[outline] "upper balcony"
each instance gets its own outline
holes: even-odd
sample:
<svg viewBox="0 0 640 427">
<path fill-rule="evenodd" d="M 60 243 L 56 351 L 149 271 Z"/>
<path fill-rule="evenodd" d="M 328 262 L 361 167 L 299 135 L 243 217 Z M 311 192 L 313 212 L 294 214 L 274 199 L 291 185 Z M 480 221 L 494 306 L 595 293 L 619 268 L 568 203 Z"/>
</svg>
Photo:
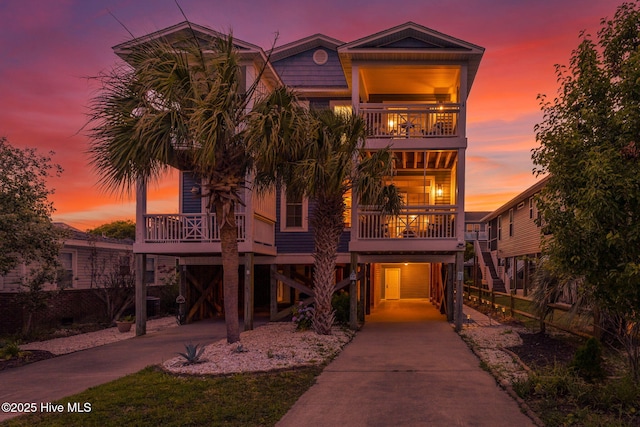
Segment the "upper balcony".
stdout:
<svg viewBox="0 0 640 427">
<path fill-rule="evenodd" d="M 455 137 L 459 136 L 458 127 L 460 112 L 460 104 L 454 103 L 426 104 L 376 103 L 360 104 L 360 112 L 365 120 L 367 131 L 367 138 L 402 139 Z"/>
</svg>

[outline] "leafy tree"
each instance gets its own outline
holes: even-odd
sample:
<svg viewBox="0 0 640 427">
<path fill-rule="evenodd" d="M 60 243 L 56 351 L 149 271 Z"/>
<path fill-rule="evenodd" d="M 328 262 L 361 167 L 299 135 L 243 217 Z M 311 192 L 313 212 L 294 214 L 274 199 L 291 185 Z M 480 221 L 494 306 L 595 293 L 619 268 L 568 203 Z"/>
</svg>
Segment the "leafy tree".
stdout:
<svg viewBox="0 0 640 427">
<path fill-rule="evenodd" d="M 604 313 L 621 318 L 629 325 L 640 323 L 640 178 L 640 67 L 640 12 L 637 2 L 620 4 L 612 20 L 603 19 L 595 40 L 587 34 L 582 34 L 582 41 L 573 53 L 568 67 L 556 66 L 560 89 L 553 102 L 544 97 L 540 98 L 545 120 L 535 128 L 540 147 L 532 151 L 537 173 L 551 174 L 539 200 L 546 240 L 544 250 L 548 254 L 551 271 L 560 278 L 575 277 L 584 279 L 579 290 L 582 295 L 588 295 Z"/>
<path fill-rule="evenodd" d="M 90 286 L 94 291 L 95 295 L 101 300 L 104 305 L 107 320 L 112 323 L 119 319 L 125 310 L 134 304 L 135 296 L 135 271 L 133 267 L 133 259 L 130 253 L 124 252 L 100 252 L 96 245 L 96 237 L 90 235 L 89 242 L 90 253 L 88 257 L 87 270 L 90 280 Z"/>
<path fill-rule="evenodd" d="M 251 110 L 262 103 L 264 90 L 260 72 L 252 85 L 245 84 L 239 56 L 232 35 L 218 37 L 209 42 L 200 41 L 192 30 L 185 39 L 169 41 L 160 39 L 138 44 L 126 58 L 130 66 L 122 65 L 100 77 L 102 89 L 91 105 L 92 114 L 91 145 L 89 149 L 92 164 L 99 174 L 103 185 L 111 191 L 130 191 L 139 179 L 147 183 L 161 178 L 169 167 L 191 171 L 204 182 L 203 194 L 208 200 L 208 208 L 215 216 L 220 233 L 222 255 L 224 306 L 228 342 L 239 341 L 238 300 L 238 273 L 239 259 L 235 213 L 247 174 L 251 169 L 256 153 L 250 150 L 245 141 Z M 279 105 L 279 111 L 286 111 L 291 105 Z"/>
<path fill-rule="evenodd" d="M 34 314 L 47 308 L 53 293 L 45 290 L 46 283 L 53 283 L 56 279 L 57 274 L 55 265 L 50 265 L 45 263 L 33 268 L 26 277 L 22 277 L 20 283 L 21 286 L 20 291 L 15 297 L 17 303 L 26 311 L 27 315 L 23 325 L 22 334 L 27 337 L 30 333 Z"/>
<path fill-rule="evenodd" d="M 61 174 L 62 170 L 59 165 L 52 163 L 51 155 L 42 155 L 32 148 L 19 149 L 12 146 L 5 137 L 0 138 L 0 274 L 5 274 L 19 264 L 37 261 L 46 264 L 56 264 L 62 231 L 53 225 L 51 218 L 54 209 L 47 197 L 54 192 L 47 187 L 47 179 Z"/>
<path fill-rule="evenodd" d="M 308 138 L 297 138 L 287 141 L 269 138 L 269 132 L 263 132 L 250 138 L 251 143 L 256 145 L 256 150 L 264 155 L 256 161 L 257 170 L 256 184 L 259 188 L 279 182 L 285 185 L 288 196 L 308 197 L 313 207 L 309 221 L 314 237 L 314 263 L 313 284 L 315 304 L 313 327 L 317 334 L 330 334 L 335 317 L 331 304 L 335 283 L 335 271 L 339 240 L 344 230 L 345 196 L 351 189 L 357 193 L 362 204 L 379 207 L 387 212 L 396 213 L 400 210 L 400 196 L 395 186 L 385 186 L 384 176 L 390 176 L 392 155 L 388 149 L 367 153 L 364 148 L 365 134 L 364 120 L 360 116 L 339 114 L 329 110 L 311 110 L 306 122 Z M 252 127 L 258 129 L 270 128 L 272 110 L 257 110 L 253 120 L 262 124 Z"/>
<path fill-rule="evenodd" d="M 135 240 L 135 222 L 131 220 L 119 220 L 101 225 L 88 231 L 90 234 L 118 239 L 128 239 Z"/>
</svg>

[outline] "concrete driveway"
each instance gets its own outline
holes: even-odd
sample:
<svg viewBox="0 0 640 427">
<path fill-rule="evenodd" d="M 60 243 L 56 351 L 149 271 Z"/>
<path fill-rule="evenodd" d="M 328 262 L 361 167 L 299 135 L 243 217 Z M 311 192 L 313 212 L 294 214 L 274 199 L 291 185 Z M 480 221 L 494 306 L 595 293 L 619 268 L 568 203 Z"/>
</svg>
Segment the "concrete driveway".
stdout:
<svg viewBox="0 0 640 427">
<path fill-rule="evenodd" d="M 209 319 L 178 327 L 171 328 L 122 341 L 64 355 L 16 368 L 0 371 L 0 402 L 35 402 L 38 406 L 42 403 L 51 402 L 136 372 L 150 365 L 159 364 L 168 359 L 175 357 L 177 352 L 183 352 L 185 343 L 198 343 L 206 345 L 226 337 L 226 327 L 223 319 Z M 0 422 L 18 415 L 0 411 Z M 266 319 L 256 319 L 256 325 L 264 323 Z"/>
<path fill-rule="evenodd" d="M 440 313 L 427 301 L 386 301 L 368 317 L 365 326 L 318 378 L 317 383 L 304 394 L 278 424 L 279 427 L 297 426 L 493 426 L 531 426 L 535 425 L 520 409 L 517 403 L 497 384 L 492 376 L 480 368 L 480 362 Z"/>
</svg>

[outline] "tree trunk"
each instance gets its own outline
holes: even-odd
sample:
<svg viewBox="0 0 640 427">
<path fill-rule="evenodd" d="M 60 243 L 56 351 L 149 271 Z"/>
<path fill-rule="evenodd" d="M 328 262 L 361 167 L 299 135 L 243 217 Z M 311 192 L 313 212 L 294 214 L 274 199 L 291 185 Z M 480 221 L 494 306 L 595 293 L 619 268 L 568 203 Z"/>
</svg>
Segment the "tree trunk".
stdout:
<svg viewBox="0 0 640 427">
<path fill-rule="evenodd" d="M 340 236 L 344 228 L 343 216 L 344 208 L 342 196 L 338 197 L 318 198 L 311 220 L 311 224 L 313 228 L 315 249 L 314 260 L 314 273 L 313 282 L 315 298 L 315 308 L 313 320 L 313 327 L 316 333 L 324 335 L 330 335 L 335 316 L 331 303 L 335 285 L 335 272 L 337 252 Z"/>
<path fill-rule="evenodd" d="M 223 289 L 225 320 L 227 332 L 227 339 L 228 343 L 233 343 L 240 340 L 240 332 L 238 314 L 238 287 L 239 279 L 238 275 L 239 259 L 237 237 L 237 229 L 235 218 L 234 210 L 230 208 L 230 212 L 226 217 L 226 221 L 222 221 L 224 213 L 223 207 L 221 203 L 216 203 L 216 220 L 220 228 L 221 249 L 221 253 L 223 272 Z"/>
</svg>

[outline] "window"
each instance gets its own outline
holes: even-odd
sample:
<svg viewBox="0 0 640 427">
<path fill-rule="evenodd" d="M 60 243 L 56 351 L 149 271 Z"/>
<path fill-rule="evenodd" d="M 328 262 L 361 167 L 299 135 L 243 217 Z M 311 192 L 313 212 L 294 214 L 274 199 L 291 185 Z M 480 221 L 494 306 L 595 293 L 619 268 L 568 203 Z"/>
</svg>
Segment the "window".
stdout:
<svg viewBox="0 0 640 427">
<path fill-rule="evenodd" d="M 336 114 L 341 115 L 350 116 L 352 113 L 352 105 L 350 100 L 346 100 L 344 101 L 330 101 L 330 107 Z"/>
<path fill-rule="evenodd" d="M 529 218 L 532 219 L 534 218 L 534 201 L 533 197 L 530 197 L 529 200 Z"/>
<path fill-rule="evenodd" d="M 61 252 L 59 255 L 60 267 L 59 274 L 58 272 L 56 283 L 59 289 L 69 288 L 73 287 L 74 275 L 74 252 Z"/>
<path fill-rule="evenodd" d="M 513 209 L 510 209 L 509 212 L 509 236 L 512 237 L 514 233 L 514 214 Z"/>
<path fill-rule="evenodd" d="M 156 273 L 155 268 L 156 264 L 156 260 L 154 257 L 148 256 L 147 256 L 146 260 L 145 277 L 145 283 L 148 284 L 155 284 Z"/>
<path fill-rule="evenodd" d="M 302 197 L 288 197 L 283 190 L 281 198 L 281 231 L 307 231 L 308 227 L 307 220 L 308 200 Z"/>
<path fill-rule="evenodd" d="M 124 277 L 129 275 L 132 273 L 131 268 L 131 261 L 129 256 L 123 255 L 119 257 L 119 269 L 120 275 Z"/>
<path fill-rule="evenodd" d="M 498 216 L 497 219 L 497 236 L 498 240 L 501 240 L 502 232 L 502 225 L 501 216 Z"/>
</svg>

